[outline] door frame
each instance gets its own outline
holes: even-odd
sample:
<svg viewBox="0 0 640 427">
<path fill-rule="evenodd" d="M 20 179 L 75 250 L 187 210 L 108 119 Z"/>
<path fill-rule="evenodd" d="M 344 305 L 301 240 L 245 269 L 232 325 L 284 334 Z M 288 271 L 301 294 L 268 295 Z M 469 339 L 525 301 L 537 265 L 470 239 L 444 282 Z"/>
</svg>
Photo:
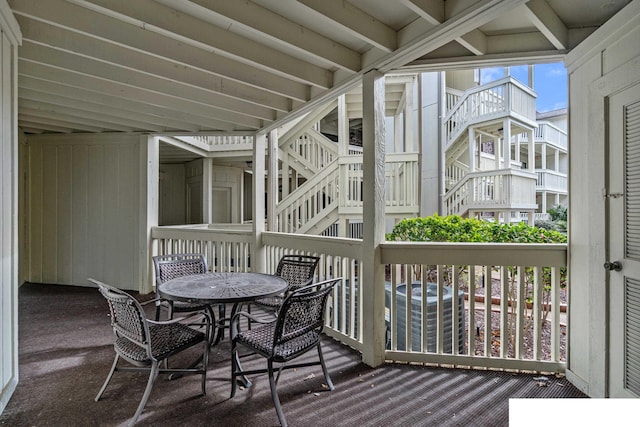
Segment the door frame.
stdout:
<svg viewBox="0 0 640 427">
<path fill-rule="evenodd" d="M 604 181 L 605 187 L 602 191 L 609 187 L 609 151 L 610 147 L 609 132 L 609 97 L 640 82 L 640 57 L 637 57 L 602 76 L 589 85 L 589 116 L 591 123 L 593 140 L 604 141 Z M 590 308 L 593 325 L 602 325 L 603 329 L 600 331 L 595 327 L 591 348 L 600 346 L 604 347 L 604 397 L 609 397 L 611 388 L 610 379 L 610 354 L 612 350 L 609 339 L 611 327 L 610 322 L 609 275 L 605 274 L 604 286 L 594 295 L 590 297 Z M 610 219 L 608 215 L 608 204 L 605 203 L 603 213 L 606 227 L 605 228 L 604 257 L 601 261 L 600 267 L 610 258 L 610 243 L 611 238 L 609 230 Z M 592 287 L 592 292 L 596 289 Z"/>
</svg>

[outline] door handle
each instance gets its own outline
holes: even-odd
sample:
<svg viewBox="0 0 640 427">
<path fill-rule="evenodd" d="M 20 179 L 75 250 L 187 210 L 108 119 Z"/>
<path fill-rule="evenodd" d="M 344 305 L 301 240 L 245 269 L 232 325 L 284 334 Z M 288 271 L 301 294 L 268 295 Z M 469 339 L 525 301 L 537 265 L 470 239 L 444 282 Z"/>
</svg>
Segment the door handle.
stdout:
<svg viewBox="0 0 640 427">
<path fill-rule="evenodd" d="M 604 266 L 605 270 L 612 271 L 621 271 L 622 269 L 622 264 L 618 261 L 610 262 L 608 261 L 604 263 Z"/>
</svg>

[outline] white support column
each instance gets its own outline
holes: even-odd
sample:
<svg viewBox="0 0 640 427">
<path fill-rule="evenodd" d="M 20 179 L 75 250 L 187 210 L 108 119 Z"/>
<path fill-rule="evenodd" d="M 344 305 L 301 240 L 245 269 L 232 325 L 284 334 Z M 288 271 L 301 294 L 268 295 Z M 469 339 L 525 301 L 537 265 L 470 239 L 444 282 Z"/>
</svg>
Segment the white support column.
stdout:
<svg viewBox="0 0 640 427">
<path fill-rule="evenodd" d="M 527 170 L 532 173 L 535 173 L 535 146 L 534 133 L 533 129 L 527 131 L 528 149 L 528 166 Z M 528 219 L 528 225 L 533 226 L 535 223 L 535 212 L 529 212 Z"/>
<path fill-rule="evenodd" d="M 289 172 L 289 168 L 290 168 L 287 154 L 285 154 L 282 159 L 281 170 L 280 179 L 281 177 L 281 198 L 283 199 L 290 193 Z"/>
<path fill-rule="evenodd" d="M 276 216 L 275 214 L 278 201 L 278 134 L 277 130 L 273 130 L 269 133 L 268 146 L 268 163 L 267 180 L 268 184 L 267 199 L 267 229 L 270 231 L 277 231 Z"/>
<path fill-rule="evenodd" d="M 346 100 L 346 95 L 339 96 L 337 101 L 338 119 L 338 157 L 340 158 L 348 154 L 349 139 L 349 124 Z M 339 165 L 339 207 L 346 205 L 346 194 L 348 186 L 347 177 L 348 179 L 347 170 L 348 165 Z M 341 217 L 339 217 L 338 224 L 338 237 L 349 237 L 349 220 Z"/>
<path fill-rule="evenodd" d="M 401 152 L 414 151 L 414 145 L 415 132 L 414 128 L 415 124 L 414 115 L 414 86 L 415 78 L 412 82 L 405 85 L 405 97 L 404 120 L 404 137 Z"/>
<path fill-rule="evenodd" d="M 503 140 L 500 138 L 496 138 L 494 142 L 494 169 L 498 171 L 501 167 L 500 166 L 500 160 L 502 149 L 501 150 Z"/>
<path fill-rule="evenodd" d="M 511 120 L 507 118 L 504 120 L 503 125 L 503 169 L 510 169 L 511 167 Z"/>
<path fill-rule="evenodd" d="M 528 146 L 528 166 L 527 170 L 530 172 L 535 173 L 535 151 L 534 130 L 527 130 Z"/>
<path fill-rule="evenodd" d="M 476 148 L 475 132 L 473 127 L 469 127 L 468 132 L 468 138 L 469 142 L 468 146 L 469 156 L 469 173 L 475 172 L 476 168 L 475 154 Z"/>
<path fill-rule="evenodd" d="M 521 134 L 519 133 L 515 136 L 514 161 L 515 161 L 519 163 L 521 162 L 520 152 L 521 142 Z"/>
<path fill-rule="evenodd" d="M 397 113 L 393 116 L 394 120 L 394 138 L 393 142 L 394 152 L 399 153 L 397 152 L 402 152 L 403 143 L 402 138 L 402 134 L 401 129 L 404 127 L 403 122 L 401 119 L 401 115 Z"/>
<path fill-rule="evenodd" d="M 251 250 L 251 272 L 266 273 L 266 252 L 262 244 L 262 234 L 265 230 L 265 175 L 266 171 L 265 164 L 266 134 L 256 134 L 254 138 L 253 165 L 253 185 L 254 199 L 252 216 L 253 232 L 254 241 Z"/>
<path fill-rule="evenodd" d="M 139 172 L 140 176 L 139 221 L 138 255 L 139 259 L 138 265 L 139 293 L 144 294 L 153 292 L 152 257 L 155 253 L 152 247 L 151 228 L 158 225 L 159 199 L 159 138 L 146 135 L 141 135 L 139 140 L 140 144 L 140 163 Z"/>
<path fill-rule="evenodd" d="M 213 220 L 213 202 L 212 198 L 213 176 L 213 160 L 210 158 L 204 158 L 203 161 L 202 178 L 203 182 L 202 189 L 203 192 L 202 197 L 202 207 L 203 211 L 202 213 L 203 223 L 210 224 Z"/>
<path fill-rule="evenodd" d="M 384 75 L 376 70 L 366 73 L 363 77 L 363 170 L 364 175 L 363 190 L 363 233 L 361 281 L 363 324 L 362 329 L 363 345 L 362 354 L 364 363 L 373 367 L 383 364 L 385 359 L 385 314 L 384 267 L 381 263 L 379 246 L 385 238 L 385 96 Z"/>
</svg>

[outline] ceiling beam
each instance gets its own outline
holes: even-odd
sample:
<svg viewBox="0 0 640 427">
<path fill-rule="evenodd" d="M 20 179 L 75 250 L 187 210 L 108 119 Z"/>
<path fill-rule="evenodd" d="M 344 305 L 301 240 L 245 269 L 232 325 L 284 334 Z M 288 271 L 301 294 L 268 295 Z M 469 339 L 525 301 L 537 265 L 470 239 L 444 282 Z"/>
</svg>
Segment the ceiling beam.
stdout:
<svg viewBox="0 0 640 427">
<path fill-rule="evenodd" d="M 177 110 L 187 112 L 205 120 L 210 124 L 210 130 L 223 130 L 230 131 L 251 129 L 246 127 L 236 126 L 230 123 L 215 119 L 214 112 L 209 110 L 206 106 L 166 95 L 111 81 L 95 78 L 95 77 L 53 67 L 21 58 L 18 69 L 21 76 L 29 76 L 70 86 L 82 88 L 104 94 L 117 94 L 122 98 L 154 105 L 169 105 Z"/>
<path fill-rule="evenodd" d="M 30 123 L 61 128 L 69 129 L 73 132 L 74 130 L 79 131 L 97 133 L 105 132 L 105 129 L 100 127 L 91 126 L 76 122 L 71 122 L 64 120 L 59 120 L 57 119 L 44 117 L 40 115 L 35 115 L 18 112 L 18 122 Z"/>
<path fill-rule="evenodd" d="M 183 42 L 146 30 L 143 26 L 136 26 L 61 0 L 48 0 L 44 2 L 35 2 L 28 0 L 13 0 L 12 7 L 15 14 L 26 16 L 109 42 L 185 65 L 201 69 L 226 78 L 300 101 L 309 100 L 310 86 L 295 82 L 280 76 L 274 75 L 208 51 L 188 45 Z"/>
<path fill-rule="evenodd" d="M 201 7 L 203 13 L 215 14 L 216 17 L 229 21 L 229 25 L 232 29 L 237 26 L 248 32 L 253 33 L 258 37 L 268 38 L 280 44 L 285 48 L 308 56 L 310 55 L 328 64 L 349 72 L 357 72 L 361 66 L 360 54 L 310 29 L 289 20 L 253 2 L 247 1 L 207 0 L 190 0 Z M 185 5 L 184 0 L 157 0 L 160 2 L 177 9 Z"/>
<path fill-rule="evenodd" d="M 189 15 L 150 0 L 121 1 L 105 0 L 75 0 L 75 3 L 124 22 L 144 27 L 148 31 L 162 35 L 207 51 L 212 52 L 245 64 L 301 83 L 326 89 L 332 85 L 333 74 L 325 69 L 240 35 L 226 28 L 221 28 Z"/>
<path fill-rule="evenodd" d="M 548 4 L 545 0 L 530 0 L 526 5 L 520 8 L 525 16 L 529 18 L 540 32 L 552 43 L 555 48 L 560 50 L 569 48 L 569 33 L 566 26 Z"/>
<path fill-rule="evenodd" d="M 435 26 L 440 24 L 446 20 L 445 9 L 445 3 L 441 0 L 436 1 L 428 0 L 401 0 L 401 2 L 428 23 Z M 475 29 L 459 37 L 455 38 L 456 41 L 470 51 L 473 55 L 482 55 L 486 53 L 487 45 L 486 36 L 479 30 Z"/>
<path fill-rule="evenodd" d="M 23 116 L 28 115 L 34 117 L 56 120 L 63 122 L 75 123 L 88 126 L 92 126 L 96 128 L 102 128 L 102 131 L 111 131 L 132 132 L 138 130 L 135 127 L 122 125 L 105 120 L 94 115 L 88 114 L 77 110 L 73 112 L 69 109 L 63 112 L 60 108 L 35 108 L 31 103 L 31 108 L 26 105 L 20 107 L 20 112 Z"/>
<path fill-rule="evenodd" d="M 301 3 L 332 21 L 341 25 L 348 32 L 354 36 L 386 52 L 391 52 L 397 49 L 397 35 L 395 30 L 379 21 L 370 15 L 346 1 L 342 0 L 297 0 Z"/>
<path fill-rule="evenodd" d="M 106 63 L 89 58 L 62 51 L 56 50 L 24 40 L 21 50 L 21 58 L 29 61 L 42 63 L 59 69 L 94 77 L 99 79 L 118 83 L 157 93 L 161 93 L 174 98 L 193 102 L 205 106 L 219 120 L 243 126 L 259 128 L 262 120 L 226 110 L 209 103 L 209 94 L 195 88 L 132 70 L 116 65 Z"/>
<path fill-rule="evenodd" d="M 105 108 L 109 111 L 117 111 L 126 116 L 138 117 L 142 120 L 172 128 L 196 132 L 209 127 L 202 122 L 198 116 L 182 111 L 127 99 L 116 95 L 101 93 L 91 90 L 66 85 L 20 74 L 18 78 L 19 95 L 23 96 L 24 92 L 30 100 L 32 95 L 44 100 L 57 99 L 61 106 L 68 102 L 71 106 L 76 105 L 86 108 Z"/>
<path fill-rule="evenodd" d="M 112 126 L 125 126 L 129 127 L 133 130 L 151 130 L 157 132 L 161 132 L 167 130 L 166 126 L 159 125 L 137 120 L 132 117 L 124 117 L 118 114 L 110 114 L 109 109 L 104 107 L 96 111 L 89 108 L 81 108 L 85 105 L 78 105 L 74 107 L 66 105 L 60 105 L 58 99 L 50 99 L 46 102 L 46 98 L 37 94 L 34 100 L 34 92 L 20 91 L 19 96 L 19 103 L 21 111 L 28 109 L 43 111 L 84 119 L 100 121 L 110 124 Z"/>
<path fill-rule="evenodd" d="M 50 125 L 44 124 L 39 122 L 37 123 L 22 119 L 18 119 L 18 125 L 24 132 L 35 133 L 53 132 L 60 133 L 72 133 L 73 129 Z"/>
<path fill-rule="evenodd" d="M 63 52 L 80 55 L 86 58 L 94 58 L 109 64 L 141 72 L 173 83 L 184 84 L 205 95 L 209 104 L 226 110 L 238 112 L 254 117 L 266 120 L 273 120 L 275 116 L 274 106 L 281 111 L 287 111 L 291 103 L 284 97 L 279 97 L 264 91 L 230 81 L 225 81 L 219 77 L 201 70 L 183 66 L 179 66 L 175 63 L 153 56 L 112 44 L 74 32 L 51 26 L 42 22 L 19 16 L 18 20 L 25 35 L 24 40 L 34 44 L 52 47 Z"/>
</svg>

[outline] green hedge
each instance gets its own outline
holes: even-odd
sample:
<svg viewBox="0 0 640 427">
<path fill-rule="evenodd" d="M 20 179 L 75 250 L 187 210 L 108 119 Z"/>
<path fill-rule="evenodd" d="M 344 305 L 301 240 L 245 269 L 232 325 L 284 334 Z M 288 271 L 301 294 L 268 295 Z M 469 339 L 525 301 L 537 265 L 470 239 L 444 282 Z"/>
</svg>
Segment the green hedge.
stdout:
<svg viewBox="0 0 640 427">
<path fill-rule="evenodd" d="M 395 225 L 391 233 L 386 234 L 387 241 L 449 242 L 484 242 L 513 243 L 567 243 L 566 235 L 556 231 L 527 225 L 526 223 L 503 223 L 489 222 L 471 218 L 463 218 L 459 216 L 444 216 L 434 215 L 429 217 L 413 218 L 404 219 Z"/>
</svg>

